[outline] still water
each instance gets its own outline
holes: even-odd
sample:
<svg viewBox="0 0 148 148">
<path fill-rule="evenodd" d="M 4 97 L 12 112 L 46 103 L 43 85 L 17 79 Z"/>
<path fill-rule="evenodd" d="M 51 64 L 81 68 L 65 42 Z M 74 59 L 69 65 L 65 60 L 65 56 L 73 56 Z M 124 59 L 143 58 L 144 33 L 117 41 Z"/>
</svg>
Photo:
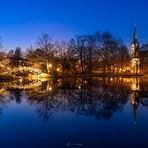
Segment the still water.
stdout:
<svg viewBox="0 0 148 148">
<path fill-rule="evenodd" d="M 136 78 L 78 78 L 56 79 L 51 79 L 47 81 L 35 80 L 34 81 L 22 79 L 22 78 L 13 82 L 0 83 L 0 147 L 3 148 L 59 148 L 73 147 L 91 148 L 95 147 L 99 148 L 118 147 L 148 147 L 148 80 Z"/>
</svg>

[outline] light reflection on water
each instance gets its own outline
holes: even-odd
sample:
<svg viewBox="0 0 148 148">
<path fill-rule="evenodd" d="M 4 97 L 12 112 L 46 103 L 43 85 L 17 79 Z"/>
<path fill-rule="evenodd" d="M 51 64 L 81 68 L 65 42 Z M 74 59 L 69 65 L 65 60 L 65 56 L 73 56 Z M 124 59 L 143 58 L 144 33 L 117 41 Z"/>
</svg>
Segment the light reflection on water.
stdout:
<svg viewBox="0 0 148 148">
<path fill-rule="evenodd" d="M 37 80 L 33 81 L 21 78 L 21 79 L 11 82 L 4 83 L 0 83 L 0 130 L 2 131 L 0 134 L 0 142 L 3 147 L 60 147 L 115 147 L 133 146 L 135 147 L 143 144 L 147 144 L 146 141 L 148 125 L 148 80 L 140 78 L 99 78 L 75 78 L 55 79 L 51 79 L 47 81 Z M 8 142 L 2 141 L 7 138 Z M 12 136 L 12 139 L 7 137 Z"/>
</svg>

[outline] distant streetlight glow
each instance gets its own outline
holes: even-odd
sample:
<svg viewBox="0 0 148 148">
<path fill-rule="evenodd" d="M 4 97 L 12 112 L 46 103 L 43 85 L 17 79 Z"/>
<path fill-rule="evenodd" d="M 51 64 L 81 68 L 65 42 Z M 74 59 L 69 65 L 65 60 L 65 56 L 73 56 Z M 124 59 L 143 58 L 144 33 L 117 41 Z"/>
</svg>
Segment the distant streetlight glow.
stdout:
<svg viewBox="0 0 148 148">
<path fill-rule="evenodd" d="M 60 68 L 57 68 L 58 73 L 60 70 Z"/>
<path fill-rule="evenodd" d="M 52 66 L 52 64 L 49 64 L 50 69 Z"/>
<path fill-rule="evenodd" d="M 52 87 L 49 87 L 49 91 L 52 91 Z"/>
</svg>

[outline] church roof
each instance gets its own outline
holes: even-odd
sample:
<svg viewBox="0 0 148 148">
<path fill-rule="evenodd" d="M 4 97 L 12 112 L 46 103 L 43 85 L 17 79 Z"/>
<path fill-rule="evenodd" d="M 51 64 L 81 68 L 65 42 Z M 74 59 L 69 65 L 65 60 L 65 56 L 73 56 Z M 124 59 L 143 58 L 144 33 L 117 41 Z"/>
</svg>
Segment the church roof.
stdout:
<svg viewBox="0 0 148 148">
<path fill-rule="evenodd" d="M 148 52 L 148 43 L 146 44 L 145 44 L 141 47 L 139 49 L 140 52 Z"/>
<path fill-rule="evenodd" d="M 141 58 L 148 57 L 148 51 L 139 51 L 139 57 Z"/>
</svg>

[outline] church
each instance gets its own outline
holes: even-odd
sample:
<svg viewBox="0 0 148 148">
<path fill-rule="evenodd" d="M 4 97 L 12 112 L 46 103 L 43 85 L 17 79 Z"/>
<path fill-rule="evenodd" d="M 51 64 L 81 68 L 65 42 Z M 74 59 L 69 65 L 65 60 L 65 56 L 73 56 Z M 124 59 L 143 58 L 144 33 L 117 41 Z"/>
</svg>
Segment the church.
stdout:
<svg viewBox="0 0 148 148">
<path fill-rule="evenodd" d="M 141 47 L 140 48 L 139 43 L 137 37 L 136 27 L 134 27 L 134 32 L 133 39 L 131 47 L 131 72 L 137 74 L 148 74 L 148 44 L 146 44 Z"/>
</svg>

